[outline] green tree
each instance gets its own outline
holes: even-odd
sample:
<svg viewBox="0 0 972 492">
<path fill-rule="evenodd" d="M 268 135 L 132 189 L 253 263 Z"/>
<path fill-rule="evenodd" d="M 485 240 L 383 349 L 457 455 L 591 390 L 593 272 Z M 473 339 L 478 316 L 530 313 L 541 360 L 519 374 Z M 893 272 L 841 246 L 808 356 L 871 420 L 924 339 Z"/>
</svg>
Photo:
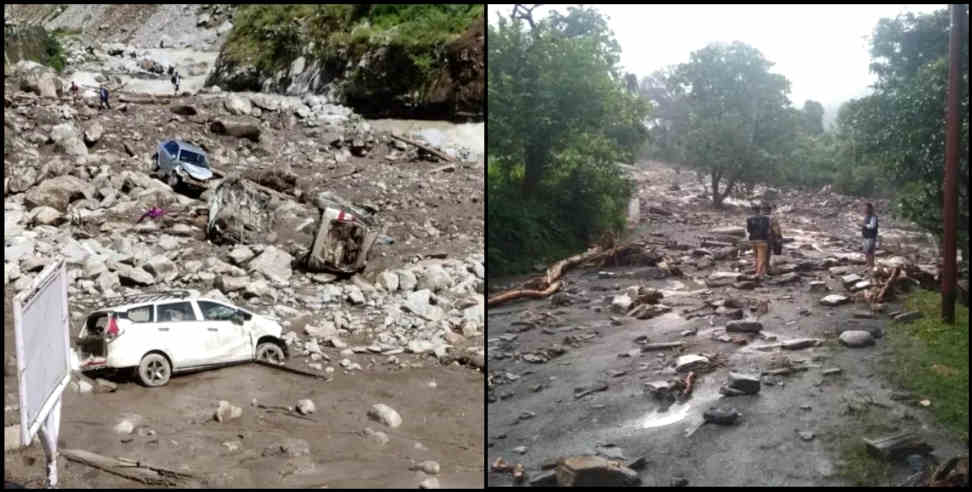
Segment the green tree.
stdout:
<svg viewBox="0 0 972 492">
<path fill-rule="evenodd" d="M 824 109 L 821 103 L 811 100 L 806 100 L 802 110 L 805 130 L 812 135 L 820 135 L 824 132 L 823 121 Z"/>
<path fill-rule="evenodd" d="M 690 62 L 677 66 L 671 80 L 682 89 L 675 91 L 682 106 L 671 126 L 686 163 L 709 175 L 712 202 L 719 207 L 737 184 L 762 179 L 782 164 L 798 122 L 795 111 L 788 108 L 789 83 L 784 76 L 768 72 L 772 64 L 758 50 L 740 42 L 729 44 L 712 44 L 691 54 Z"/>
<path fill-rule="evenodd" d="M 841 109 L 838 119 L 841 132 L 851 134 L 855 145 L 855 164 L 864 158 L 879 162 L 884 171 L 895 184 L 897 211 L 939 237 L 943 234 L 942 218 L 945 135 L 944 121 L 948 68 L 947 60 L 950 21 L 948 11 L 944 9 L 931 14 L 915 15 L 909 14 L 892 19 L 882 19 L 875 28 L 871 48 L 872 61 L 871 68 L 878 76 L 873 95 L 853 101 Z M 961 29 L 960 121 L 959 178 L 959 243 L 966 263 L 969 257 L 969 191 L 968 139 L 969 125 L 968 66 L 968 28 Z"/>
</svg>

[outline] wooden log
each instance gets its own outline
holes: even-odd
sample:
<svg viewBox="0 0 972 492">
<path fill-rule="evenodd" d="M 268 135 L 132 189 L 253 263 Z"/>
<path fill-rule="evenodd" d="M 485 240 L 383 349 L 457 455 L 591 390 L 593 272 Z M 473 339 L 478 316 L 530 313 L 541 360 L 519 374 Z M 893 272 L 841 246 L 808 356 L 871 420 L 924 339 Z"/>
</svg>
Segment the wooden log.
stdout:
<svg viewBox="0 0 972 492">
<path fill-rule="evenodd" d="M 196 478 L 192 475 L 149 465 L 141 462 L 124 458 L 113 458 L 104 456 L 91 452 L 79 449 L 62 449 L 58 452 L 67 459 L 76 462 L 88 465 L 116 475 L 150 485 L 178 486 L 182 484 L 178 481 Z"/>
<path fill-rule="evenodd" d="M 421 144 L 417 142 L 395 134 L 390 134 L 390 136 L 396 139 L 414 146 L 431 154 L 447 162 L 451 162 L 454 160 L 445 154 L 426 145 Z"/>
<path fill-rule="evenodd" d="M 899 433 L 874 439 L 863 439 L 867 447 L 868 452 L 875 456 L 886 459 L 895 459 L 914 454 L 928 454 L 933 448 L 918 437 L 915 433 L 908 431 L 904 431 Z"/>
<path fill-rule="evenodd" d="M 529 290 L 519 289 L 505 292 L 497 295 L 487 300 L 487 307 L 494 307 L 498 305 L 521 297 L 536 298 L 542 298 L 550 295 L 558 290 L 562 282 L 557 281 L 544 290 Z"/>
<path fill-rule="evenodd" d="M 678 348 L 684 345 L 684 342 L 680 341 L 674 342 L 651 343 L 642 345 L 641 350 L 643 352 L 673 348 Z"/>
<path fill-rule="evenodd" d="M 214 120 L 210 125 L 210 131 L 217 134 L 234 136 L 241 138 L 246 138 L 254 142 L 258 142 L 260 135 L 260 128 L 256 125 L 240 121 L 222 119 L 220 120 Z"/>
</svg>

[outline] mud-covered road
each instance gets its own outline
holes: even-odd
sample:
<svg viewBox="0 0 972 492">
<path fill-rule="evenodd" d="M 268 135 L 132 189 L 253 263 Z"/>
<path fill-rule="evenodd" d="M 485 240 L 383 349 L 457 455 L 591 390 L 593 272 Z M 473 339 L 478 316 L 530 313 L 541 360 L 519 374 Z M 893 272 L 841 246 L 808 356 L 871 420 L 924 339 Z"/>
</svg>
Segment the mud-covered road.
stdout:
<svg viewBox="0 0 972 492">
<path fill-rule="evenodd" d="M 837 342 L 840 333 L 851 328 L 878 332 L 896 329 L 887 314 L 901 308 L 890 302 L 872 320 L 862 316 L 871 309 L 846 290 L 839 276 L 854 273 L 867 277 L 862 255 L 855 250 L 863 201 L 831 195 L 781 194 L 774 199 L 787 242 L 781 255 L 773 257 L 774 275 L 754 288 L 738 288 L 712 280 L 715 272 L 753 273 L 752 252 L 715 260 L 711 254 L 719 248 L 701 248 L 701 242 L 729 240 L 711 233 L 714 228 L 744 225 L 748 210 L 732 206 L 722 212 L 710 208 L 700 196 L 704 191 L 694 176 L 656 163 L 642 163 L 638 169 L 641 221 L 629 238 L 643 241 L 684 274 L 670 276 L 656 266 L 578 267 L 565 275 L 562 290 L 548 299 L 511 302 L 487 311 L 487 346 L 490 385 L 487 396 L 487 454 L 490 465 L 501 457 L 510 464 L 523 463 L 530 480 L 561 456 L 597 454 L 629 464 L 643 456 L 646 465 L 639 472 L 643 485 L 737 486 L 848 485 L 839 472 L 841 446 L 878 420 L 885 430 L 918 430 L 935 449 L 935 456 L 951 457 L 965 446 L 936 427 L 929 412 L 911 402 L 891 400 L 895 388 L 885 381 L 880 368 L 893 362 L 883 337 L 870 347 L 848 348 Z M 936 251 L 921 236 L 882 215 L 883 250 L 878 253 L 878 265 L 908 259 L 929 262 Z M 690 354 L 705 354 L 711 363 L 697 369 L 692 394 L 669 405 L 645 391 L 646 382 L 684 380 L 687 374 L 673 369 L 676 358 Z M 661 303 L 672 311 L 650 319 L 636 319 L 612 310 L 612 301 L 631 285 L 662 290 Z M 762 375 L 758 394 L 727 397 L 719 394 L 731 371 Z M 736 425 L 703 424 L 703 412 L 715 406 L 735 408 L 741 415 Z M 757 316 L 763 327 L 759 333 L 726 333 L 726 326 L 739 312 L 748 320 Z M 822 344 L 790 351 L 773 345 L 802 338 L 821 338 Z M 682 348 L 642 352 L 639 345 L 646 337 L 649 343 L 683 341 Z M 822 306 L 818 300 L 829 294 L 844 294 L 853 301 L 837 307 Z M 487 486 L 512 485 L 511 473 L 489 472 Z M 490 282 L 491 291 L 517 285 L 517 281 Z M 826 291 L 810 292 L 810 281 L 826 281 Z M 910 472 L 902 465 L 892 473 L 903 478 Z"/>
</svg>

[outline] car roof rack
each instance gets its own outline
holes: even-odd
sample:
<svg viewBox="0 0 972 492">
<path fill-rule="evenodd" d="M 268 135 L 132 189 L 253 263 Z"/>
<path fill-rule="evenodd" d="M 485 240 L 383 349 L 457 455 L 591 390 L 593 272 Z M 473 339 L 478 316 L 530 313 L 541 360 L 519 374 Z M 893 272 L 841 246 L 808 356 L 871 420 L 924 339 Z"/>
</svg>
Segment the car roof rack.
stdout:
<svg viewBox="0 0 972 492">
<path fill-rule="evenodd" d="M 181 299 L 192 296 L 193 292 L 186 290 L 172 290 L 168 291 L 161 291 L 145 292 L 114 297 L 103 299 L 101 303 L 102 307 L 107 307 L 111 305 L 144 303 L 157 301 L 172 298 Z"/>
</svg>

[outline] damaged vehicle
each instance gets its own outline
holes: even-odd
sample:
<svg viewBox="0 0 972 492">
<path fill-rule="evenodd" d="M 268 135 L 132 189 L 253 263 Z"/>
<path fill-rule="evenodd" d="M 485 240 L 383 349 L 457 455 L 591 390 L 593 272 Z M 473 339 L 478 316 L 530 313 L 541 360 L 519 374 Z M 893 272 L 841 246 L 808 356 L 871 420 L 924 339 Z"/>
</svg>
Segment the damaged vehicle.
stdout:
<svg viewBox="0 0 972 492">
<path fill-rule="evenodd" d="M 309 250 L 302 262 L 309 271 L 345 274 L 352 274 L 362 271 L 365 267 L 373 247 L 379 235 L 379 225 L 374 216 L 375 208 L 355 205 L 330 192 L 320 192 L 313 201 L 321 213 L 318 226 Z M 207 237 L 216 244 L 251 243 L 265 242 L 268 237 L 272 237 L 275 220 L 274 212 L 283 201 L 277 192 L 247 179 L 228 177 L 210 195 Z"/>
<path fill-rule="evenodd" d="M 87 316 L 77 339 L 82 372 L 104 369 L 133 371 L 139 382 L 148 387 L 165 386 L 173 373 L 210 368 L 229 364 L 259 360 L 281 365 L 287 358 L 286 343 L 281 339 L 282 327 L 277 321 L 245 310 L 225 301 L 200 297 L 192 290 L 148 293 L 107 299 L 104 307 L 97 309 Z"/>
<path fill-rule="evenodd" d="M 173 188 L 181 185 L 198 190 L 204 190 L 208 188 L 209 183 L 214 177 L 214 173 L 209 164 L 205 151 L 196 146 L 181 140 L 169 139 L 159 143 L 153 158 L 153 174 L 159 177 Z"/>
</svg>

